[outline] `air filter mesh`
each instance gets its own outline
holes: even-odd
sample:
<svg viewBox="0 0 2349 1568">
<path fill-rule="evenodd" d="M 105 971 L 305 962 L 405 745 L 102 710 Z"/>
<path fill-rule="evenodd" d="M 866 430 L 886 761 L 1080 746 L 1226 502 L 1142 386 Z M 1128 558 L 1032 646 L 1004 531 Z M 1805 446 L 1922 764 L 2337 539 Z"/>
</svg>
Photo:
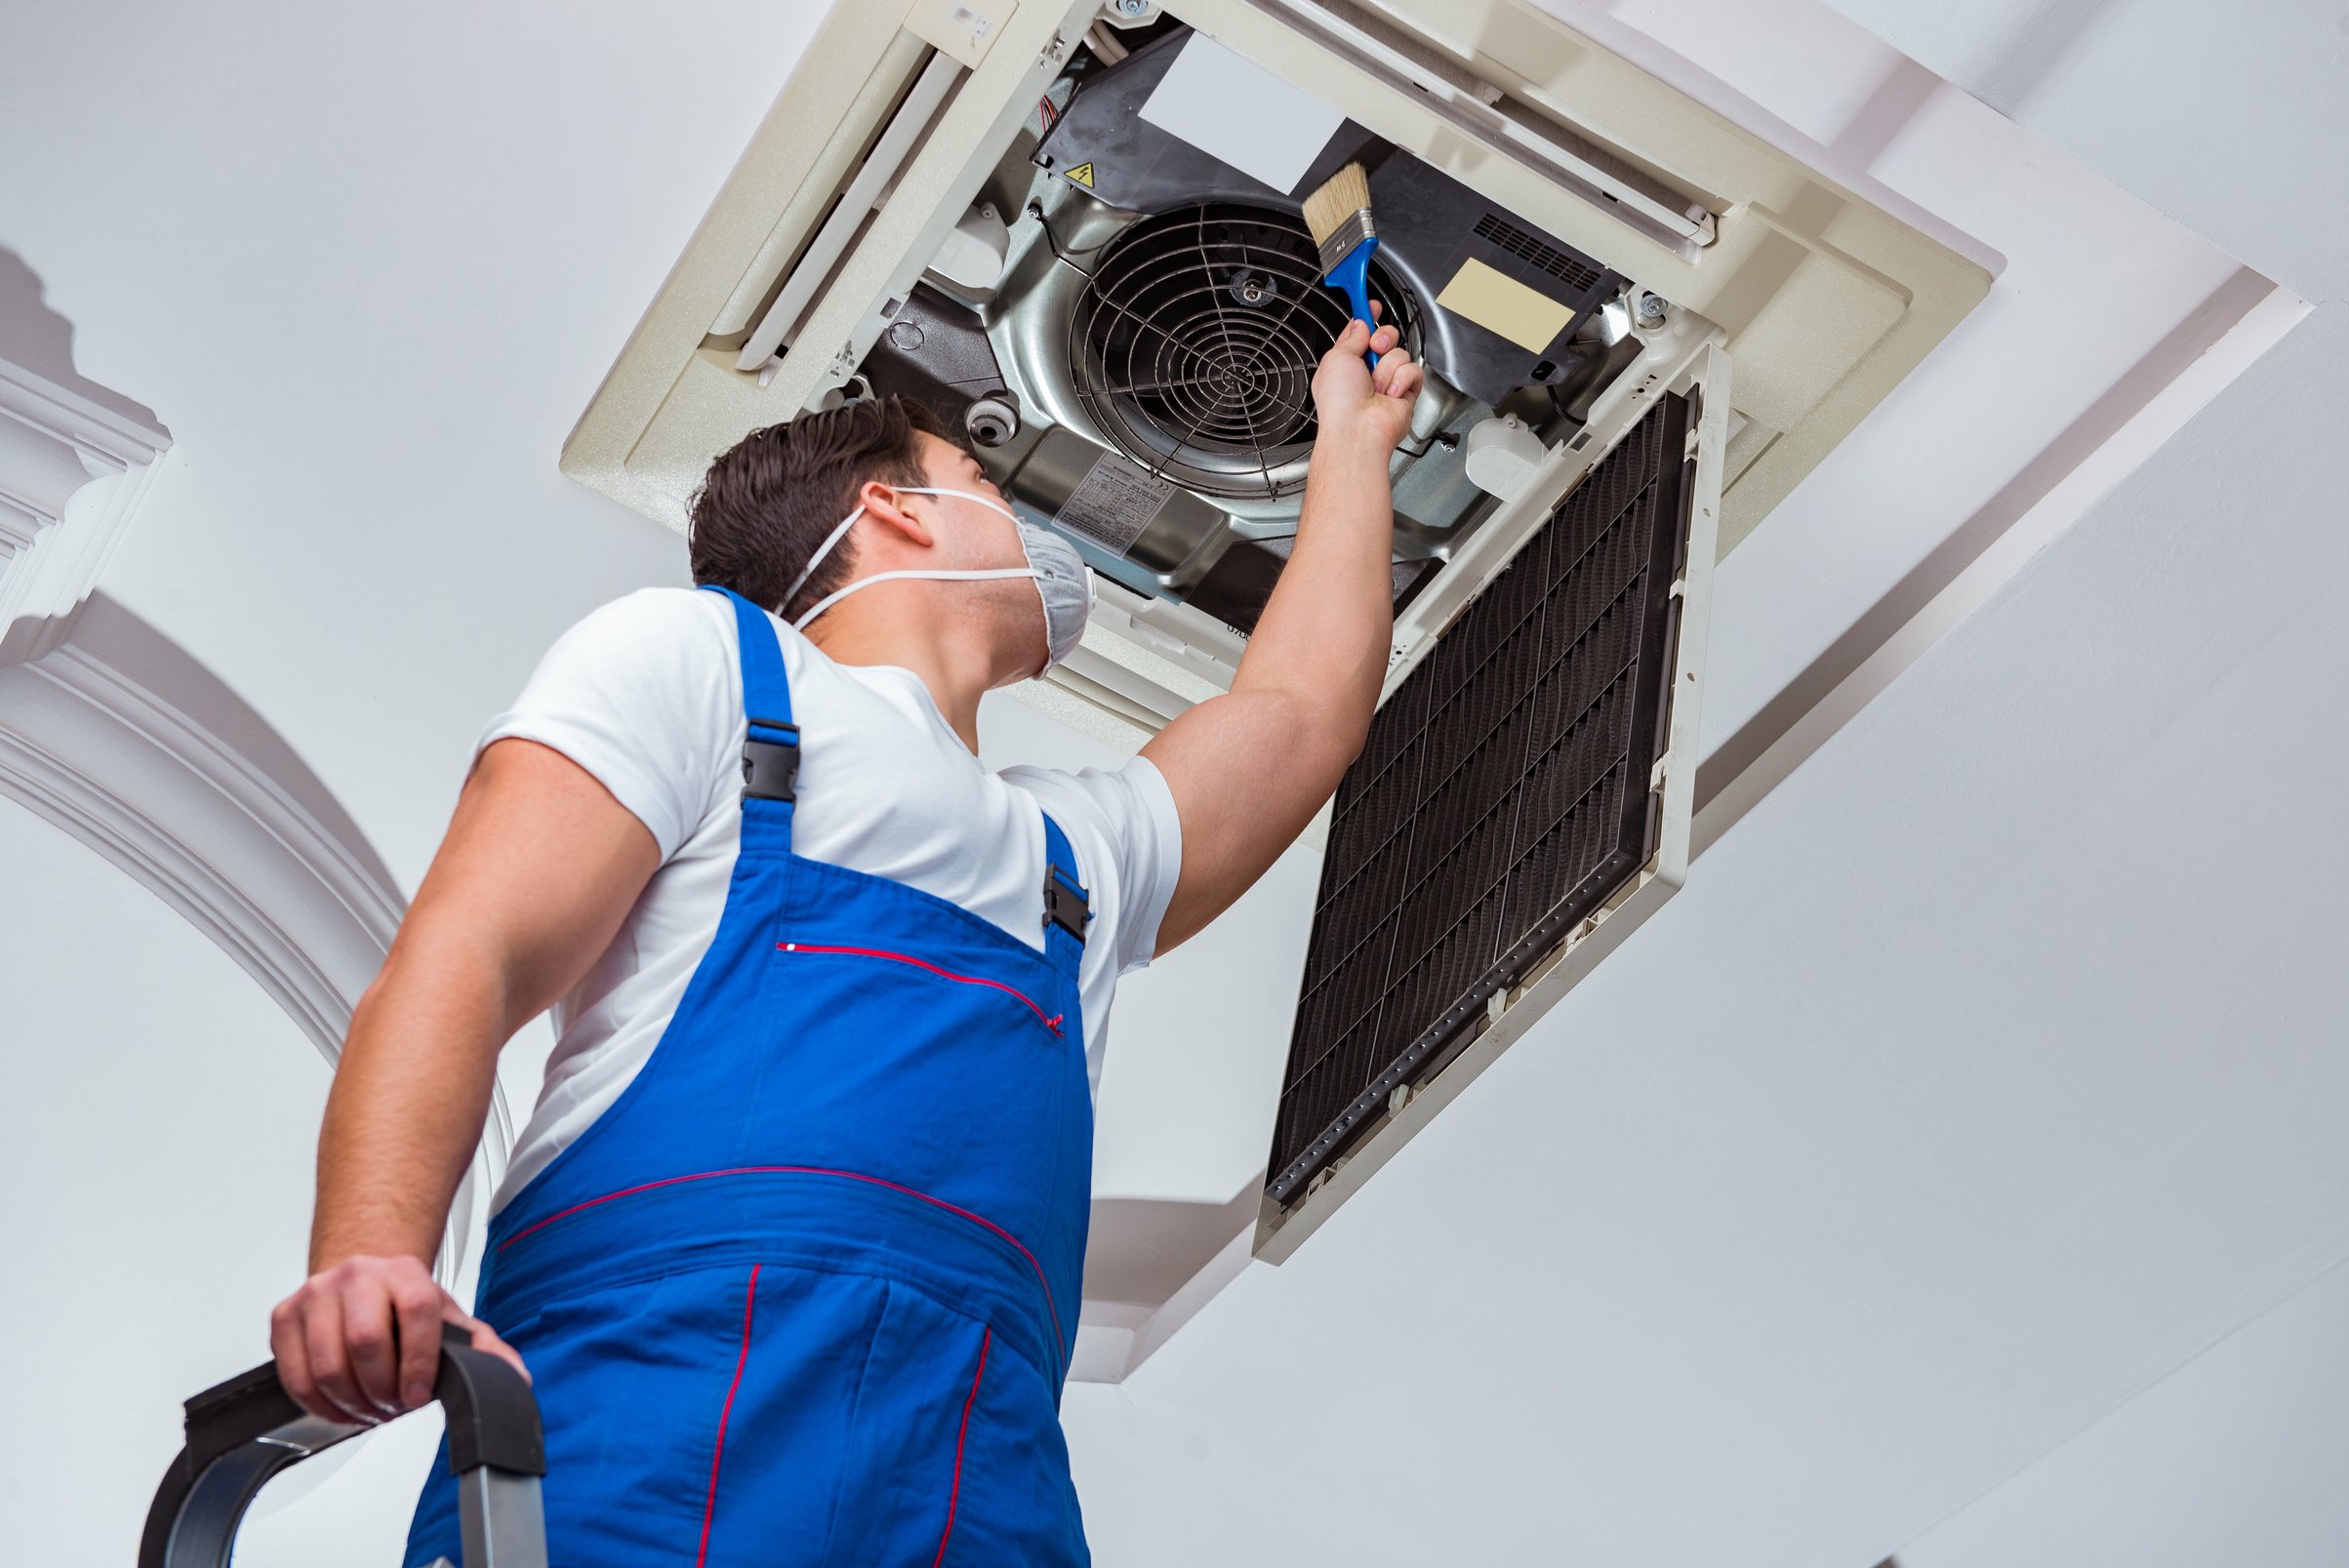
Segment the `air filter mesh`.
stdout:
<svg viewBox="0 0 2349 1568">
<path fill-rule="evenodd" d="M 1270 1163 L 1270 1195 L 1285 1204 L 1374 1122 L 1396 1087 L 1419 1080 L 1466 1039 L 1493 992 L 1515 982 L 1642 865 L 1652 852 L 1659 809 L 1647 784 L 1664 744 L 1679 616 L 1668 591 L 1687 534 L 1689 402 L 1669 394 L 1565 500 L 1378 712 L 1363 751 L 1338 789 Z"/>
</svg>

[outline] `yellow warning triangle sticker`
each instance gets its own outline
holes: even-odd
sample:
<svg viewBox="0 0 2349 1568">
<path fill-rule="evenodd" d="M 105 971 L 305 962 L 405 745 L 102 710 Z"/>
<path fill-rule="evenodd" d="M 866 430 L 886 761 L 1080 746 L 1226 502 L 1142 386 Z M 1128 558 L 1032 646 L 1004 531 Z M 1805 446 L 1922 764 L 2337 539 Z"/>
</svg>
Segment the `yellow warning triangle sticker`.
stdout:
<svg viewBox="0 0 2349 1568">
<path fill-rule="evenodd" d="M 1094 165 L 1090 160 L 1068 171 L 1067 178 L 1073 181 L 1090 189 L 1095 187 L 1094 173 Z"/>
</svg>

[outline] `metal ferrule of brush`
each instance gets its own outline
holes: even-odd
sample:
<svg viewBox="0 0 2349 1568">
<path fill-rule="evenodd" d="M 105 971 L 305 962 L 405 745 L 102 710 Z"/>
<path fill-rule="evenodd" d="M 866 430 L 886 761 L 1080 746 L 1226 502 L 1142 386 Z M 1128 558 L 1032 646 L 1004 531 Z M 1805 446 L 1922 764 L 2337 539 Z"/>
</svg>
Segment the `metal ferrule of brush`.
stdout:
<svg viewBox="0 0 2349 1568">
<path fill-rule="evenodd" d="M 1370 209 L 1356 209 L 1336 230 L 1318 243 L 1318 260 L 1324 276 L 1333 276 L 1355 248 L 1366 240 L 1374 240 L 1376 236 Z"/>
</svg>

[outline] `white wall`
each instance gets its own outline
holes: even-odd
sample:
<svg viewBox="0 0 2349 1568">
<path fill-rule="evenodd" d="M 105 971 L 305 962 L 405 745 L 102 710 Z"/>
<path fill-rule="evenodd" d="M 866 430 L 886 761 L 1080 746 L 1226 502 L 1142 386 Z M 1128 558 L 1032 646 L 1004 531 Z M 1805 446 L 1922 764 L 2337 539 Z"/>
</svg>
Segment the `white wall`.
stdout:
<svg viewBox="0 0 2349 1568">
<path fill-rule="evenodd" d="M 179 1444 L 176 1399 L 266 1357 L 266 1311 L 302 1269 L 306 1239 L 311 1147 L 329 1075 L 312 1045 L 232 961 L 181 916 L 84 847 L 22 810 L 0 810 L 0 1023 L 10 1082 L 0 1101 L 0 1176 L 11 1286 L 0 1298 L 8 1417 L 0 1426 L 0 1528 L 12 1561 L 120 1565 L 133 1558 L 146 1501 Z"/>
</svg>

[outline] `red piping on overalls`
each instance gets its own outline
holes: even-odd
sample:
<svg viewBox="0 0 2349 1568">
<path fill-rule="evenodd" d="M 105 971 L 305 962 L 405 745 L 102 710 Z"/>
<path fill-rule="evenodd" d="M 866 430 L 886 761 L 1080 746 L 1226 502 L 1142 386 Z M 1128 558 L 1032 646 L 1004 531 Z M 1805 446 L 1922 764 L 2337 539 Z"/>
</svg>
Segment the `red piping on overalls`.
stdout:
<svg viewBox="0 0 2349 1568">
<path fill-rule="evenodd" d="M 964 1449 L 971 1412 L 983 1374 L 992 1338 L 992 1327 L 984 1332 L 977 1366 L 965 1403 L 958 1433 L 953 1473 L 946 1524 L 932 1568 L 940 1568 L 952 1533 Z"/>
<path fill-rule="evenodd" d="M 766 1165 L 725 1169 L 668 1178 L 624 1188 L 577 1203 L 528 1226 L 499 1244 L 500 1253 L 542 1228 L 589 1208 L 626 1196 L 683 1183 L 748 1174 L 808 1174 L 864 1182 L 918 1198 L 985 1228 L 1007 1242 L 1029 1263 L 1044 1294 L 1062 1362 L 1067 1362 L 1068 1349 L 1046 1275 L 1033 1253 L 1008 1230 L 979 1215 L 915 1188 L 881 1178 L 851 1171 L 795 1165 Z"/>
<path fill-rule="evenodd" d="M 725 1435 L 732 1406 L 744 1374 L 749 1347 L 757 1279 L 762 1265 L 754 1265 L 750 1272 L 747 1291 L 742 1342 L 734 1376 L 721 1410 L 713 1454 L 711 1472 L 696 1568 L 704 1568 L 707 1558 Z"/>
<path fill-rule="evenodd" d="M 954 973 L 915 956 L 892 951 L 857 946 L 787 943 L 778 943 L 777 949 L 787 951 L 865 956 L 891 960 L 910 964 L 954 982 L 988 986 L 1003 991 L 1024 1003 L 1054 1035 L 1062 1034 L 1061 1025 L 1066 1015 L 1046 1015 L 1038 1004 L 1023 992 L 1007 985 L 988 978 Z"/>
</svg>

